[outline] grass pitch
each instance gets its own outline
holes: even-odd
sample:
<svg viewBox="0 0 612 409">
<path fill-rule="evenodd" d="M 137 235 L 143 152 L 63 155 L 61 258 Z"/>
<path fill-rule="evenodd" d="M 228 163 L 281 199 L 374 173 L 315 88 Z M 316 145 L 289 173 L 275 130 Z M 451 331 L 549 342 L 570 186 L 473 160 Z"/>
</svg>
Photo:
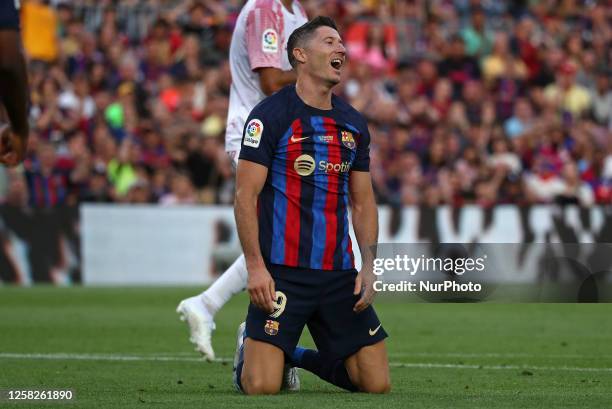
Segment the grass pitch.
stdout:
<svg viewBox="0 0 612 409">
<path fill-rule="evenodd" d="M 0 288 L 0 389 L 73 389 L 76 398 L 70 403 L 34 402 L 0 403 L 0 407 L 166 408 L 362 408 L 612 408 L 612 304 L 413 304 L 394 298 L 377 298 L 376 307 L 384 326 L 391 336 L 388 341 L 393 389 L 390 395 L 376 396 L 347 393 L 328 384 L 301 370 L 302 392 L 269 397 L 247 397 L 234 392 L 231 380 L 231 360 L 234 351 L 235 331 L 246 313 L 246 294 L 236 297 L 217 315 L 213 345 L 222 362 L 207 363 L 200 360 L 187 340 L 187 329 L 174 312 L 177 302 L 197 292 L 198 288 L 58 288 L 38 287 L 33 289 Z M 313 345 L 307 334 L 302 343 Z"/>
</svg>

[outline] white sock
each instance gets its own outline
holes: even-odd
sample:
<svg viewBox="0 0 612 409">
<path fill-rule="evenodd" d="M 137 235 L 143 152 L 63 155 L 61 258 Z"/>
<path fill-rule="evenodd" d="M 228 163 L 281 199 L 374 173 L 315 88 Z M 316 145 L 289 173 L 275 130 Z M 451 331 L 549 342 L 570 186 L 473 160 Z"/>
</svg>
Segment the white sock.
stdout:
<svg viewBox="0 0 612 409">
<path fill-rule="evenodd" d="M 213 317 L 219 309 L 234 295 L 246 288 L 248 275 L 245 257 L 241 254 L 232 265 L 205 291 L 200 295 L 203 302 L 210 313 Z"/>
</svg>

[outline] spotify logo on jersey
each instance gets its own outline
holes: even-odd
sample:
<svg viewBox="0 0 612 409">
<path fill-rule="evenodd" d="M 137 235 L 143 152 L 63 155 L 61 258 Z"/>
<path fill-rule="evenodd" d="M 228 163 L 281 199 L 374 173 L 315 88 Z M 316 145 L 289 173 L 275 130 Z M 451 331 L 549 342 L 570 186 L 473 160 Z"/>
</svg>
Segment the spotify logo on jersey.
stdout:
<svg viewBox="0 0 612 409">
<path fill-rule="evenodd" d="M 313 157 L 307 154 L 303 154 L 296 159 L 294 163 L 294 168 L 297 173 L 301 176 L 309 176 L 314 172 L 315 168 L 315 162 Z"/>
</svg>

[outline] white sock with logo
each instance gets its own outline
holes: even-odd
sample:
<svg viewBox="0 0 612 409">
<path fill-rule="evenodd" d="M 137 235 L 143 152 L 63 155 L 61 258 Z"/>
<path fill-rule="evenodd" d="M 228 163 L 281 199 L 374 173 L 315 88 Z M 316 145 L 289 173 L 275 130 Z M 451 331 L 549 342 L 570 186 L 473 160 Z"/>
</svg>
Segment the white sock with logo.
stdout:
<svg viewBox="0 0 612 409">
<path fill-rule="evenodd" d="M 241 254 L 232 265 L 205 291 L 200 296 L 209 313 L 214 316 L 219 309 L 234 295 L 246 288 L 248 275 L 245 257 Z"/>
</svg>

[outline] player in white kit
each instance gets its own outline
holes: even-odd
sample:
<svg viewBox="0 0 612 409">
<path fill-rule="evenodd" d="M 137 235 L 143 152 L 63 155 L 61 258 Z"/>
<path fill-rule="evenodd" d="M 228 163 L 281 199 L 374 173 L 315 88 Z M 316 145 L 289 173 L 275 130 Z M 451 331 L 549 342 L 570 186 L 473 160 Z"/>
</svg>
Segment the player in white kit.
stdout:
<svg viewBox="0 0 612 409">
<path fill-rule="evenodd" d="M 226 133 L 225 149 L 236 167 L 238 159 L 244 125 L 249 113 L 261 100 L 285 86 L 294 82 L 296 78 L 289 63 L 286 48 L 288 38 L 293 31 L 308 21 L 305 11 L 297 0 L 248 0 L 239 14 L 231 41 L 229 59 L 232 77 Z M 248 274 L 244 255 L 241 255 L 205 292 L 184 300 L 178 306 L 177 311 L 190 327 L 190 341 L 195 344 L 197 350 L 209 360 L 214 359 L 214 353 L 211 343 L 211 334 L 215 327 L 213 318 L 217 311 L 235 294 L 246 288 Z"/>
</svg>

